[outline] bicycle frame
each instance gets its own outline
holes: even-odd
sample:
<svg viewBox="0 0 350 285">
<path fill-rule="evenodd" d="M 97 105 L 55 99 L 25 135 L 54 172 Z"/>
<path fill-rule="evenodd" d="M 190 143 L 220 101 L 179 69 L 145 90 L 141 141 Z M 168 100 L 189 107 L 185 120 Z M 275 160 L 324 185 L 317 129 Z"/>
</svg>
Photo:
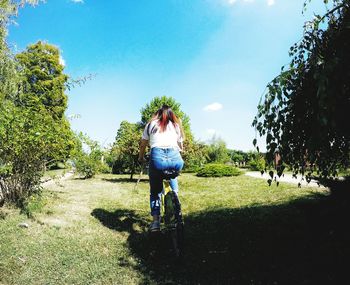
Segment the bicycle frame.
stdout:
<svg viewBox="0 0 350 285">
<path fill-rule="evenodd" d="M 171 237 L 173 245 L 174 252 L 177 259 L 183 255 L 184 241 L 184 232 L 183 234 L 184 226 L 179 201 L 177 195 L 171 188 L 169 180 L 163 179 L 163 190 L 161 196 L 161 216 L 163 219 L 165 227 L 165 231 L 169 233 Z"/>
<path fill-rule="evenodd" d="M 173 189 L 172 191 L 169 180 L 163 180 L 163 190 L 161 196 L 161 215 L 163 219 L 165 227 L 168 229 L 172 229 L 175 228 L 178 222 L 178 216 L 177 212 L 181 210 L 177 208 L 179 207 L 178 197 L 174 197 L 175 193 L 172 193 Z"/>
</svg>

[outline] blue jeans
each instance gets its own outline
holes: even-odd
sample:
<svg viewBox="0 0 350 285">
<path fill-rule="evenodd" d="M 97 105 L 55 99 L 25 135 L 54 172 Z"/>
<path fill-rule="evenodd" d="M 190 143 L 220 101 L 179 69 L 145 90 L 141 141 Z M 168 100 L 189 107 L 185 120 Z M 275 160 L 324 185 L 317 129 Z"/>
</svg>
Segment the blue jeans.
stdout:
<svg viewBox="0 0 350 285">
<path fill-rule="evenodd" d="M 150 192 L 150 198 L 151 216 L 160 215 L 161 197 L 161 193 L 163 190 L 163 181 L 162 170 L 173 170 L 180 171 L 183 167 L 184 163 L 180 154 L 179 150 L 171 148 L 159 148 L 155 147 L 151 149 L 149 170 Z M 176 178 L 174 179 L 170 179 L 170 186 L 175 193 L 178 194 L 178 183 Z"/>
</svg>

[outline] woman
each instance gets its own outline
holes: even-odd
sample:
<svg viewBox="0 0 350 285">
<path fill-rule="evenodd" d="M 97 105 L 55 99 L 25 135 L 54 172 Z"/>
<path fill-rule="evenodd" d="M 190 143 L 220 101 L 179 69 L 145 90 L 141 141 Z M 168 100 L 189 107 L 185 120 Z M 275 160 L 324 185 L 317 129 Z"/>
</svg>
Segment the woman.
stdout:
<svg viewBox="0 0 350 285">
<path fill-rule="evenodd" d="M 149 174 L 150 186 L 150 201 L 151 213 L 153 220 L 150 226 L 150 231 L 160 231 L 160 195 L 163 189 L 163 178 L 162 174 L 164 170 L 173 170 L 180 171 L 182 168 L 184 163 L 180 154 L 183 149 L 183 132 L 180 120 L 178 119 L 169 106 L 163 105 L 155 114 L 148 124 L 145 126 L 140 146 L 139 159 L 140 163 L 145 161 L 144 156 L 146 147 L 149 143 L 151 149 L 150 156 Z M 178 192 L 178 183 L 176 178 L 170 180 L 170 185 L 173 191 L 177 194 Z"/>
</svg>

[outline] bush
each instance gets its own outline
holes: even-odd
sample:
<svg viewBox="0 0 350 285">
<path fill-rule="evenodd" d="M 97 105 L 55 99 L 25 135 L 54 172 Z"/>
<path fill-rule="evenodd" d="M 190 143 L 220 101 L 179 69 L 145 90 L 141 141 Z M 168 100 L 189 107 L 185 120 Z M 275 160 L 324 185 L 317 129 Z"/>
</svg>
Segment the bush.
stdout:
<svg viewBox="0 0 350 285">
<path fill-rule="evenodd" d="M 92 158 L 87 154 L 84 153 L 78 157 L 75 158 L 75 166 L 78 173 L 83 176 L 84 179 L 92 178 L 96 173 L 98 173 L 100 163 L 101 162 L 97 160 L 97 161 Z"/>
<path fill-rule="evenodd" d="M 22 205 L 24 200 L 40 190 L 41 179 L 47 165 L 52 161 L 59 161 L 64 160 L 69 156 L 70 152 L 74 145 L 73 136 L 70 130 L 69 124 L 65 119 L 59 120 L 54 120 L 44 109 L 39 112 L 35 110 L 28 108 L 19 107 L 10 102 L 3 102 L 0 106 L 0 202 L 14 202 L 20 206 Z"/>
<path fill-rule="evenodd" d="M 76 141 L 75 146 L 76 146 L 72 155 L 73 162 L 75 167 L 77 171 L 84 179 L 88 179 L 93 177 L 99 173 L 110 173 L 110 169 L 104 161 L 104 153 L 97 141 L 95 141 L 90 138 L 82 133 L 79 133 L 76 137 Z"/>
<path fill-rule="evenodd" d="M 221 164 L 207 164 L 201 168 L 200 169 L 197 174 L 197 176 L 202 177 L 214 177 L 233 176 L 237 176 L 241 174 L 241 171 L 237 168 L 232 166 Z"/>
<path fill-rule="evenodd" d="M 266 163 L 264 158 L 262 157 L 257 157 L 257 158 L 250 160 L 248 166 L 249 164 L 249 168 L 254 171 L 260 171 L 265 169 L 266 167 Z"/>
</svg>

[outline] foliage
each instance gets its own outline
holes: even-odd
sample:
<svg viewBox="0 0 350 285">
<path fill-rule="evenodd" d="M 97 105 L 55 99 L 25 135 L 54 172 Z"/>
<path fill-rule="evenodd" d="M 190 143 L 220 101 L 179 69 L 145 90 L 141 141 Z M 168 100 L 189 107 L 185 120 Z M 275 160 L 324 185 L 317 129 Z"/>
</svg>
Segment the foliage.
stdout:
<svg viewBox="0 0 350 285">
<path fill-rule="evenodd" d="M 173 111 L 176 115 L 181 121 L 185 136 L 185 141 L 192 142 L 193 136 L 190 127 L 190 120 L 189 116 L 184 113 L 181 109 L 181 104 L 175 101 L 174 97 L 161 96 L 163 97 L 156 97 L 152 99 L 150 103 L 146 104 L 146 106 L 141 109 L 141 120 L 140 124 L 141 128 L 144 128 L 156 111 L 164 105 L 167 105 L 171 107 Z"/>
<path fill-rule="evenodd" d="M 72 156 L 76 170 L 84 179 L 88 179 L 94 177 L 97 173 L 101 172 L 105 172 L 106 167 L 103 161 L 103 151 L 97 141 L 95 141 L 90 138 L 82 133 L 79 133 L 76 137 L 75 149 Z"/>
<path fill-rule="evenodd" d="M 63 73 L 64 66 L 60 62 L 60 56 L 59 49 L 52 45 L 39 41 L 38 43 L 28 46 L 25 51 L 16 55 L 16 57 L 23 69 L 21 73 L 23 76 L 23 92 L 18 99 L 20 105 L 36 108 L 39 113 L 42 108 L 46 108 L 53 117 L 60 120 L 62 118 L 67 107 L 67 97 L 64 93 L 66 83 L 68 79 L 67 75 Z"/>
<path fill-rule="evenodd" d="M 228 149 L 227 152 L 228 156 L 230 157 L 230 161 L 236 164 L 239 164 L 244 162 L 245 160 L 245 156 L 246 156 L 244 152 L 242 151 L 232 150 Z"/>
<path fill-rule="evenodd" d="M 184 113 L 181 109 L 180 107 L 181 107 L 180 103 L 176 102 L 174 98 L 170 97 L 163 96 L 161 97 L 156 97 L 152 99 L 150 103 L 146 104 L 146 106 L 145 107 L 141 109 L 141 123 L 140 121 L 141 128 L 144 128 L 145 126 L 153 116 L 156 111 L 164 105 L 167 105 L 171 107 L 173 111 L 179 119 L 181 119 L 182 124 L 184 131 L 186 139 L 187 140 L 192 140 L 193 136 L 190 129 L 190 120 L 189 116 Z"/>
<path fill-rule="evenodd" d="M 11 101 L 4 101 L 0 106 L 0 195 L 6 200 L 15 201 L 21 203 L 25 198 L 38 191 L 41 178 L 45 169 L 46 165 L 52 161 L 64 159 L 68 157 L 73 146 L 72 133 L 68 129 L 68 122 L 64 120 L 56 121 L 46 112 L 42 112 L 38 113 L 30 108 L 26 108 L 15 106 Z"/>
<path fill-rule="evenodd" d="M 28 3 L 29 4 L 34 5 L 38 4 L 39 0 L 4 0 L 0 1 L 0 25 L 5 27 L 6 29 L 6 25 L 8 25 L 10 21 L 13 16 L 17 15 L 17 11 L 19 7 L 24 5 Z"/>
<path fill-rule="evenodd" d="M 350 140 L 349 116 L 350 102 L 350 28 L 350 4 L 349 0 L 333 1 L 334 7 L 323 16 L 316 15 L 314 19 L 304 25 L 304 36 L 302 40 L 291 47 L 290 52 L 292 60 L 287 70 L 282 67 L 282 73 L 268 84 L 266 93 L 263 102 L 258 105 L 258 114 L 254 119 L 253 123 L 260 135 L 266 135 L 267 159 L 272 161 L 274 152 L 278 148 L 283 160 L 292 167 L 294 171 L 309 176 L 315 171 L 321 176 L 325 177 L 336 174 L 339 167 L 345 167 L 349 166 Z M 323 22 L 327 21 L 326 29 Z M 256 144 L 256 138 L 253 143 Z"/>
<path fill-rule="evenodd" d="M 29 82 L 23 83 L 24 69 L 20 66 L 8 47 L 6 40 L 7 28 L 17 13 L 18 8 L 26 3 L 35 4 L 39 1 L 17 1 L 5 0 L 0 2 L 0 202 L 7 201 L 12 201 L 22 206 L 26 198 L 40 189 L 40 180 L 47 165 L 53 161 L 66 159 L 69 155 L 74 143 L 68 121 L 62 116 L 67 104 L 62 105 L 59 116 L 54 117 L 50 109 L 41 108 L 40 104 L 23 104 L 22 98 L 28 96 L 26 87 Z M 63 93 L 64 86 L 52 84 L 55 80 L 59 81 L 67 76 L 53 72 L 44 92 L 48 93 L 55 89 L 61 89 Z M 43 51 L 41 59 L 45 65 L 47 58 L 43 55 L 48 51 Z M 39 76 L 36 81 L 40 81 Z M 58 49 L 55 54 L 58 55 Z"/>
<path fill-rule="evenodd" d="M 255 158 L 250 160 L 249 163 L 249 168 L 254 171 L 260 171 L 265 170 L 266 166 L 266 164 L 265 160 L 263 156 L 259 156 Z"/>
<path fill-rule="evenodd" d="M 185 138 L 184 143 L 184 150 L 182 156 L 185 162 L 185 169 L 187 166 L 191 167 L 194 165 L 190 163 L 193 162 L 193 154 L 195 149 L 198 149 L 198 146 L 195 146 L 193 135 L 190 128 L 190 120 L 189 116 L 182 111 L 180 103 L 176 102 L 174 98 L 165 96 L 160 97 L 156 97 L 152 99 L 150 103 L 146 104 L 146 106 L 141 109 L 141 115 L 140 128 L 144 128 L 149 121 L 157 110 L 163 106 L 161 105 L 166 105 L 170 106 L 177 117 L 181 120 Z"/>
<path fill-rule="evenodd" d="M 207 163 L 208 156 L 207 152 L 208 146 L 203 143 L 197 141 L 193 141 L 190 148 L 187 149 L 185 158 L 186 160 L 185 167 L 183 171 L 186 172 L 197 172 L 201 166 L 202 166 L 206 163 Z"/>
<path fill-rule="evenodd" d="M 47 203 L 47 199 L 44 198 L 41 194 L 42 193 L 38 193 L 31 196 L 25 201 L 23 206 L 21 210 L 21 213 L 26 215 L 27 217 L 31 218 L 35 218 L 34 213 L 38 213 L 41 212 L 46 205 Z"/>
<path fill-rule="evenodd" d="M 222 139 L 215 136 L 213 136 L 213 137 L 210 142 L 210 143 L 207 147 L 207 161 L 210 163 L 224 163 L 229 161 L 230 159 L 227 149 L 226 144 Z"/>
<path fill-rule="evenodd" d="M 233 176 L 237 176 L 241 174 L 241 171 L 237 168 L 229 165 L 219 164 L 209 163 L 211 164 L 207 164 L 200 168 L 198 172 L 197 171 L 197 176 L 202 177 L 214 177 Z"/>
<path fill-rule="evenodd" d="M 142 132 L 138 124 L 134 124 L 127 121 L 122 121 L 118 130 L 117 134 L 116 139 L 112 148 L 111 153 L 114 158 L 112 162 L 112 173 L 130 173 L 131 177 L 129 178 L 132 179 L 135 173 L 138 168 L 138 161 L 139 145 Z"/>
</svg>

